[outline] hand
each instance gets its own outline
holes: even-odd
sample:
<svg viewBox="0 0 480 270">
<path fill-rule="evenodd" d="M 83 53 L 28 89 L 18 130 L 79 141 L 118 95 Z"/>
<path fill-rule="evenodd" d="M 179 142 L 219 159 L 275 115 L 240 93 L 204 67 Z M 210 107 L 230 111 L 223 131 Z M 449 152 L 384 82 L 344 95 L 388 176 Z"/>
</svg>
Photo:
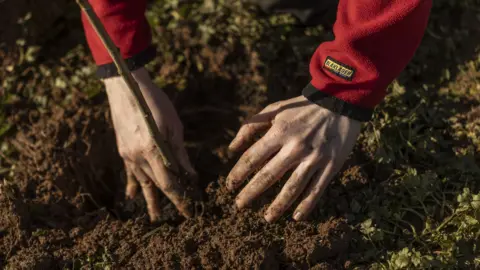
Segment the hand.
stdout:
<svg viewBox="0 0 480 270">
<path fill-rule="evenodd" d="M 254 135 L 263 129 L 269 131 L 244 153 L 227 177 L 227 188 L 231 190 L 237 189 L 251 173 L 260 169 L 252 179 L 236 197 L 236 206 L 241 209 L 248 205 L 282 177 L 288 171 L 293 169 L 293 172 L 279 194 L 267 210 L 264 217 L 269 223 L 276 220 L 303 194 L 300 202 L 294 212 L 293 218 L 298 221 L 305 219 L 314 208 L 321 195 L 333 177 L 343 165 L 353 148 L 361 128 L 360 122 L 334 113 L 308 101 L 305 97 L 301 96 L 295 98 L 271 104 L 244 124 L 228 148 L 232 151 L 237 151 L 245 149 L 253 139 Z"/>
<path fill-rule="evenodd" d="M 112 77 L 104 80 L 108 97 L 117 140 L 118 150 L 125 163 L 127 174 L 126 196 L 132 199 L 137 193 L 139 183 L 146 201 L 149 215 L 152 221 L 158 220 L 160 213 L 160 204 L 157 188 L 161 189 L 166 196 L 170 199 L 184 216 L 190 216 L 188 201 L 185 195 L 185 188 L 180 185 L 176 176 L 170 174 L 164 166 L 153 139 L 149 132 L 144 118 L 136 103 L 133 95 L 121 77 Z M 142 68 L 132 73 L 139 86 L 152 113 L 160 133 L 169 141 L 179 164 L 190 174 L 195 175 L 195 172 L 189 161 L 188 156 L 183 144 L 183 127 L 174 107 L 165 93 L 153 84 L 146 70 Z"/>
</svg>

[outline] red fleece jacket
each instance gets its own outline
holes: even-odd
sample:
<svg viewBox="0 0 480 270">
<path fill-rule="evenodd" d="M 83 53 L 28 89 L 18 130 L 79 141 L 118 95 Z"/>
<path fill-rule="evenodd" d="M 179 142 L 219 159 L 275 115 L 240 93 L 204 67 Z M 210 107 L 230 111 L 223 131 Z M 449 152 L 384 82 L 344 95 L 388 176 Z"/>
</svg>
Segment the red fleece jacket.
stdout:
<svg viewBox="0 0 480 270">
<path fill-rule="evenodd" d="M 335 37 L 333 41 L 322 43 L 312 57 L 310 65 L 311 83 L 316 89 L 345 102 L 369 110 L 382 101 L 385 95 L 387 86 L 397 77 L 411 59 L 420 43 L 426 27 L 432 2 L 432 0 L 340 0 L 337 13 L 337 19 L 333 29 Z M 143 51 L 151 44 L 151 37 L 150 28 L 145 17 L 146 0 L 89 0 L 94 10 L 100 18 L 114 42 L 119 48 L 124 58 L 130 58 Z M 97 65 L 110 64 L 112 60 L 83 13 L 82 18 L 88 43 Z"/>
</svg>

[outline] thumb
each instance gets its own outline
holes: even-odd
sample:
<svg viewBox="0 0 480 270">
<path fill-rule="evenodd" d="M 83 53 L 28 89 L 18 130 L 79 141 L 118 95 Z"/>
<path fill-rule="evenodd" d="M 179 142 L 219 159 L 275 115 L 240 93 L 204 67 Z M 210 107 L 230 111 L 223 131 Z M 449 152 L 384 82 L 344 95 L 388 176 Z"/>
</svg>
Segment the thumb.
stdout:
<svg viewBox="0 0 480 270">
<path fill-rule="evenodd" d="M 183 144 L 183 142 L 180 143 L 174 143 L 173 148 L 174 153 L 181 167 L 187 172 L 188 172 L 189 176 L 194 177 L 198 174 L 190 162 L 188 154 Z"/>
</svg>

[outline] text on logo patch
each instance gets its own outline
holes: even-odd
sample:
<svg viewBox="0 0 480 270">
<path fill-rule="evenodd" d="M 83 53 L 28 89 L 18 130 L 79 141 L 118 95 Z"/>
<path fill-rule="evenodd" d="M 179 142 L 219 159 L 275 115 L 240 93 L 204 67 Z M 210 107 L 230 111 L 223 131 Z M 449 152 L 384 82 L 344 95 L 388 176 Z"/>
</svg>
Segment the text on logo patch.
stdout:
<svg viewBox="0 0 480 270">
<path fill-rule="evenodd" d="M 344 79 L 351 81 L 355 73 L 355 71 L 353 68 L 346 65 L 330 57 L 327 57 L 324 64 L 324 68 L 328 70 L 330 72 Z"/>
</svg>

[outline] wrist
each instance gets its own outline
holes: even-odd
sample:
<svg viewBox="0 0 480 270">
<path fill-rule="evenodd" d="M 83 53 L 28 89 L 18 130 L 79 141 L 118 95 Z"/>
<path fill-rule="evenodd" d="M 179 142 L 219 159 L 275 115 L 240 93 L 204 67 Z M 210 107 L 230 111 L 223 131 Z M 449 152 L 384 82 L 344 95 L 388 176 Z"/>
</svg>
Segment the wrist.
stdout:
<svg viewBox="0 0 480 270">
<path fill-rule="evenodd" d="M 155 58 L 156 54 L 156 49 L 152 46 L 148 46 L 146 49 L 136 54 L 131 57 L 124 60 L 127 67 L 130 71 L 135 71 L 144 67 L 148 63 Z M 115 64 L 111 60 L 104 64 L 98 65 L 96 74 L 99 78 L 104 79 L 119 76 L 118 71 Z"/>
<path fill-rule="evenodd" d="M 302 90 L 302 95 L 310 101 L 338 115 L 341 115 L 360 122 L 366 122 L 370 120 L 373 113 L 373 109 L 365 108 L 359 106 L 354 104 L 349 103 L 334 96 L 332 96 L 317 89 L 310 83 Z"/>
<path fill-rule="evenodd" d="M 119 91 L 130 91 L 127 86 L 122 76 L 118 75 L 103 79 L 102 80 L 106 88 L 107 94 L 111 95 Z M 149 88 L 149 86 L 153 85 L 152 79 L 150 77 L 147 70 L 143 67 L 130 72 L 141 89 Z"/>
</svg>

